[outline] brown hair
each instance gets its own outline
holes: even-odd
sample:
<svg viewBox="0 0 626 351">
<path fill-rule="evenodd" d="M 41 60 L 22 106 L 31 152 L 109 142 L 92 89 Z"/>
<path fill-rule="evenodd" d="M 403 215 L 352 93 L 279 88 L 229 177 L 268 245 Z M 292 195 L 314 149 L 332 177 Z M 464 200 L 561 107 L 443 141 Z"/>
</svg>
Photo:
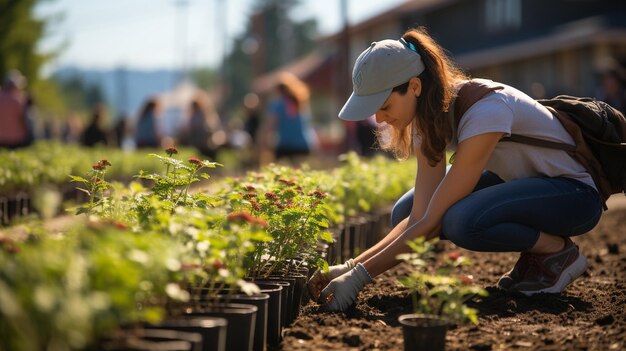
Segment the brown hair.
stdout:
<svg viewBox="0 0 626 351">
<path fill-rule="evenodd" d="M 455 83 L 460 80 L 469 79 L 460 69 L 455 66 L 442 47 L 429 35 L 424 27 L 417 27 L 409 30 L 401 37 L 414 45 L 420 55 L 425 67 L 424 71 L 418 76 L 422 84 L 422 91 L 416 102 L 415 121 L 402 130 L 392 129 L 390 138 L 379 137 L 379 142 L 382 148 L 393 152 L 398 159 L 406 159 L 410 155 L 412 147 L 412 128 L 417 128 L 418 132 L 422 139 L 421 146 L 421 151 L 427 158 L 432 167 L 443 159 L 446 146 L 452 137 L 452 126 L 447 116 L 448 110 L 455 96 Z M 406 93 L 409 86 L 408 82 L 394 88 L 392 92 Z"/>
<path fill-rule="evenodd" d="M 310 93 L 309 89 L 305 82 L 301 80 L 293 74 L 289 72 L 282 72 L 278 78 L 278 88 L 281 93 L 290 99 L 296 104 L 299 109 L 304 106 L 309 102 Z"/>
</svg>

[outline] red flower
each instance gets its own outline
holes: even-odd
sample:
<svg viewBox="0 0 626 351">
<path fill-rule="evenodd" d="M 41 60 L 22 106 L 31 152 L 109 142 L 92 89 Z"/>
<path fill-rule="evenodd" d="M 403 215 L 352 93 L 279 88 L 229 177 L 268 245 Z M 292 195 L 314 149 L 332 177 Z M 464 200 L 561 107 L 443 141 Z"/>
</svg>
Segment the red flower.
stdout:
<svg viewBox="0 0 626 351">
<path fill-rule="evenodd" d="M 195 157 L 190 157 L 188 160 L 188 162 L 197 166 L 202 166 L 203 164 L 203 162 L 197 158 Z"/>
<path fill-rule="evenodd" d="M 265 195 L 266 198 L 273 200 L 278 200 L 278 196 L 273 192 L 266 192 Z"/>
<path fill-rule="evenodd" d="M 19 247 L 15 241 L 9 238 L 5 237 L 0 237 L 0 247 L 4 249 L 6 252 L 11 253 L 15 253 L 19 252 Z"/>
<path fill-rule="evenodd" d="M 221 269 L 225 267 L 224 266 L 219 260 L 214 260 L 212 264 L 213 268 L 217 269 Z"/>
<path fill-rule="evenodd" d="M 285 184 L 291 186 L 296 184 L 292 181 L 288 180 L 284 178 L 280 178 L 279 181 L 280 182 L 284 183 Z"/>
<path fill-rule="evenodd" d="M 274 200 L 273 205 L 276 207 L 281 210 L 283 210 L 285 208 L 279 201 L 275 201 Z"/>
<path fill-rule="evenodd" d="M 448 253 L 448 258 L 454 261 L 458 260 L 461 256 L 462 256 L 460 252 L 455 250 Z"/>
<path fill-rule="evenodd" d="M 259 211 L 261 211 L 261 206 L 255 201 L 253 200 L 251 200 L 249 201 L 254 210 Z"/>
<path fill-rule="evenodd" d="M 181 266 L 181 270 L 184 271 L 189 271 L 197 269 L 201 267 L 199 264 L 195 263 L 182 263 Z"/>
<path fill-rule="evenodd" d="M 250 191 L 254 191 L 257 189 L 253 186 L 251 185 L 247 185 L 243 188 L 247 191 L 252 192 Z"/>
<path fill-rule="evenodd" d="M 178 151 L 176 147 L 170 147 L 166 149 L 165 152 L 170 156 L 175 155 L 173 154 L 178 154 Z"/>
<path fill-rule="evenodd" d="M 267 223 L 265 220 L 257 218 L 246 212 L 235 212 L 237 213 L 232 213 L 227 216 L 228 221 L 238 221 L 242 220 L 252 224 L 256 224 L 260 225 L 264 227 L 267 227 Z"/>
<path fill-rule="evenodd" d="M 106 168 L 106 166 L 99 163 L 96 163 L 92 165 L 92 169 L 96 171 L 104 171 Z"/>
<path fill-rule="evenodd" d="M 99 161 L 98 164 L 105 167 L 112 166 L 112 165 L 107 159 L 103 159 Z"/>
<path fill-rule="evenodd" d="M 309 192 L 309 196 L 314 196 L 319 199 L 322 199 L 326 197 L 327 195 L 327 194 L 320 190 L 316 190 L 310 193 Z"/>
<path fill-rule="evenodd" d="M 121 230 L 125 230 L 128 229 L 128 225 L 124 223 L 115 221 L 117 222 L 115 222 L 113 223 L 116 228 Z"/>
<path fill-rule="evenodd" d="M 461 277 L 461 282 L 464 284 L 469 284 L 473 282 L 473 276 L 471 275 L 465 275 Z"/>
<path fill-rule="evenodd" d="M 245 193 L 247 194 L 243 194 L 243 198 L 245 199 L 249 199 L 257 197 L 257 194 L 253 193 Z"/>
</svg>

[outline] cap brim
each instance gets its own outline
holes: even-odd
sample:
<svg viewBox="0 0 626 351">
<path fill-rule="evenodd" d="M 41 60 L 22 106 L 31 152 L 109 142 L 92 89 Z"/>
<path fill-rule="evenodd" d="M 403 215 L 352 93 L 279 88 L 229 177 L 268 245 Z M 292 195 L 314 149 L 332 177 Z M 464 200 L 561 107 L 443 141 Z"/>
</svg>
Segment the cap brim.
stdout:
<svg viewBox="0 0 626 351">
<path fill-rule="evenodd" d="M 388 89 L 379 93 L 368 95 L 355 95 L 353 92 L 339 113 L 339 118 L 348 121 L 357 121 L 364 120 L 375 114 L 385 102 L 391 93 L 392 89 Z"/>
</svg>

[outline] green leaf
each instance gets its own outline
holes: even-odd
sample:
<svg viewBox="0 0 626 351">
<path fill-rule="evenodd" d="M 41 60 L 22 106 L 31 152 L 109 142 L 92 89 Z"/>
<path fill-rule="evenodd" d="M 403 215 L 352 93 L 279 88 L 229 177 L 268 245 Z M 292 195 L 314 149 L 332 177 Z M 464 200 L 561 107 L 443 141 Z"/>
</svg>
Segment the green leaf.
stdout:
<svg viewBox="0 0 626 351">
<path fill-rule="evenodd" d="M 88 183 L 90 182 L 86 179 L 82 177 L 78 176 L 69 175 L 69 178 L 70 176 L 72 182 L 77 182 Z"/>
<path fill-rule="evenodd" d="M 331 232 L 321 232 L 319 236 L 321 240 L 323 240 L 329 243 L 330 243 L 334 242 L 333 237 Z"/>
</svg>

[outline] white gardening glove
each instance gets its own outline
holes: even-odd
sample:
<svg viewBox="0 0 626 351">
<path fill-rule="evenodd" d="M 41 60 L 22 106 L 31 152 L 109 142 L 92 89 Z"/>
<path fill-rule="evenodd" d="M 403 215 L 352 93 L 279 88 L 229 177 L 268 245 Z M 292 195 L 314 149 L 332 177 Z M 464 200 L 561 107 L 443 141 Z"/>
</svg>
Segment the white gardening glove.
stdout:
<svg viewBox="0 0 626 351">
<path fill-rule="evenodd" d="M 355 267 L 353 259 L 348 259 L 344 264 L 331 266 L 329 267 L 328 272 L 324 272 L 317 270 L 308 281 L 307 285 L 310 297 L 315 301 L 319 298 L 321 291 L 334 279 L 349 271 Z"/>
<path fill-rule="evenodd" d="M 351 305 L 352 305 L 361 289 L 367 284 L 373 282 L 372 278 L 365 268 L 360 262 L 355 267 L 348 272 L 332 280 L 325 289 L 323 289 L 318 302 L 323 306 L 320 306 L 320 310 L 325 311 L 344 311 Z"/>
</svg>

